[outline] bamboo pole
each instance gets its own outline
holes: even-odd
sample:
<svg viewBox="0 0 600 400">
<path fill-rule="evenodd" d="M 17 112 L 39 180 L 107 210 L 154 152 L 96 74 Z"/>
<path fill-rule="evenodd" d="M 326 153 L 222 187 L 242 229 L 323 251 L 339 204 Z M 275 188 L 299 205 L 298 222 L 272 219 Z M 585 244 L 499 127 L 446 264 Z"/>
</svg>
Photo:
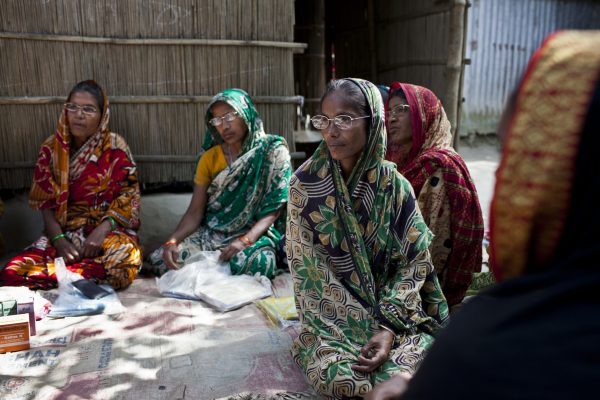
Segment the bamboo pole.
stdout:
<svg viewBox="0 0 600 400">
<path fill-rule="evenodd" d="M 201 96 L 166 95 L 162 96 L 109 96 L 109 100 L 111 104 L 171 104 L 194 103 L 206 104 L 212 100 L 213 96 Z M 17 96 L 8 96 L 4 97 L 0 97 L 0 105 L 14 105 L 25 104 L 32 105 L 59 104 L 65 101 L 65 96 Z M 302 104 L 304 100 L 302 96 L 253 96 L 252 99 L 255 103 L 264 104 Z"/>
<path fill-rule="evenodd" d="M 172 46 L 176 45 L 191 46 L 234 46 L 241 47 L 245 46 L 256 47 L 286 48 L 291 49 L 295 52 L 303 52 L 308 45 L 304 43 L 268 41 L 245 40 L 215 39 L 161 38 L 113 38 L 63 35 L 53 35 L 29 33 L 0 32 L 0 39 L 43 41 L 71 42 L 80 43 L 103 44 L 134 45 L 149 45 Z"/>
<path fill-rule="evenodd" d="M 197 155 L 186 156 L 168 155 L 132 155 L 136 163 L 143 163 L 147 162 L 154 163 L 197 163 Z M 0 162 L 0 169 L 29 169 L 34 167 L 37 161 L 30 160 L 25 161 Z M 290 158 L 293 160 L 297 160 L 306 158 L 306 153 L 300 151 L 298 152 L 290 152 Z"/>
<path fill-rule="evenodd" d="M 451 5 L 450 14 L 448 56 L 446 67 L 445 101 L 444 108 L 452 127 L 453 141 L 456 142 L 456 132 L 457 117 L 459 106 L 459 100 L 461 76 L 463 62 L 464 30 L 465 19 L 464 15 L 466 8 L 466 0 L 452 0 Z"/>
<path fill-rule="evenodd" d="M 459 139 L 462 116 L 463 94 L 464 85 L 465 67 L 466 62 L 467 64 L 466 55 L 466 44 L 463 44 L 462 55 L 462 61 L 460 79 L 458 99 L 457 114 L 457 118 L 454 138 L 453 139 L 454 148 L 458 151 L 459 145 Z M 464 14 L 463 33 L 463 41 L 466 41 L 467 36 L 468 22 L 468 11 L 471 6 L 470 0 L 467 0 Z"/>
<path fill-rule="evenodd" d="M 375 9 L 374 0 L 368 0 L 367 9 L 367 13 L 368 33 L 369 37 L 370 59 L 370 78 L 371 82 L 378 83 L 378 73 L 377 66 L 378 68 L 377 57 L 377 48 L 375 28 Z"/>
</svg>

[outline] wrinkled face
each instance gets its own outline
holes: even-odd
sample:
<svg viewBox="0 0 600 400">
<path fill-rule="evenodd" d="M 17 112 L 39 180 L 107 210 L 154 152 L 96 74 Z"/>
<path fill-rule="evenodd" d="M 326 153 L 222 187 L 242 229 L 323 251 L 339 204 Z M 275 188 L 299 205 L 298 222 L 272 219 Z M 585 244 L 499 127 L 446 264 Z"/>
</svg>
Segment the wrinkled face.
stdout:
<svg viewBox="0 0 600 400">
<path fill-rule="evenodd" d="M 352 170 L 365 146 L 367 141 L 367 134 L 368 118 L 353 120 L 350 128 L 343 130 L 339 128 L 330 120 L 329 126 L 321 131 L 332 158 L 341 162 L 343 168 Z M 354 118 L 363 116 L 359 112 L 353 105 L 347 102 L 342 92 L 338 91 L 330 94 L 324 99 L 321 105 L 322 114 L 331 119 L 341 115 L 347 115 Z"/>
<path fill-rule="evenodd" d="M 398 96 L 394 96 L 389 101 L 389 109 L 386 117 L 386 121 L 388 136 L 388 143 L 396 145 L 406 146 L 410 147 L 412 143 L 411 111 L 413 112 L 416 110 L 410 110 L 403 106 L 408 105 L 406 100 Z"/>
<path fill-rule="evenodd" d="M 91 94 L 85 91 L 73 93 L 67 103 L 72 103 L 80 107 L 75 111 L 67 111 L 67 118 L 70 132 L 76 142 L 83 143 L 98 130 L 98 126 L 101 118 L 100 107 L 97 103 L 95 97 Z M 91 107 L 95 108 L 96 112 L 91 114 L 83 112 L 82 107 Z"/>
<path fill-rule="evenodd" d="M 234 144 L 241 145 L 245 139 L 248 129 L 242 117 L 237 114 L 232 121 L 228 122 L 224 117 L 230 113 L 235 113 L 234 109 L 226 103 L 222 102 L 218 102 L 211 106 L 211 110 L 212 118 L 220 118 L 220 124 L 215 127 L 224 142 L 230 145 Z"/>
</svg>

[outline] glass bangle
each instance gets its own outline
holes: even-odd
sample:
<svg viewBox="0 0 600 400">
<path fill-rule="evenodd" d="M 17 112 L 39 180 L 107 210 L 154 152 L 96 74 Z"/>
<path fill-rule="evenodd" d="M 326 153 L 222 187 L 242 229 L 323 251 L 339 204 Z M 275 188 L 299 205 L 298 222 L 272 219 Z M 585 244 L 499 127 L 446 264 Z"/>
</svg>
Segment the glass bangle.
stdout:
<svg viewBox="0 0 600 400">
<path fill-rule="evenodd" d="M 61 238 L 66 238 L 66 234 L 61 232 L 50 239 L 50 241 L 53 245 L 53 243 Z"/>
</svg>

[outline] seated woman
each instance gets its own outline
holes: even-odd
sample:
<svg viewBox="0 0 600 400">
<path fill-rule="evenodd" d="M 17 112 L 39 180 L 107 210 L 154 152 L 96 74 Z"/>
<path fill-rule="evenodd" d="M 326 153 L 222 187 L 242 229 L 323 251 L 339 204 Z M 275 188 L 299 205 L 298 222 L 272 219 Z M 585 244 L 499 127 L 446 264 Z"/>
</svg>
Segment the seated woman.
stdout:
<svg viewBox="0 0 600 400">
<path fill-rule="evenodd" d="M 221 250 L 221 260 L 228 261 L 233 274 L 250 274 L 259 273 L 272 279 L 276 269 L 276 246 L 282 235 L 282 228 L 277 229 L 277 221 L 287 201 L 291 164 L 289 152 L 284 137 L 264 133 L 262 121 L 249 95 L 241 89 L 228 89 L 216 95 L 209 104 L 205 119 L 207 127 L 203 153 L 199 161 L 194 179 L 195 185 L 190 205 L 175 230 L 163 246 L 150 255 L 149 261 L 154 273 L 160 275 L 170 269 L 177 269 L 186 260 L 203 250 Z"/>
<path fill-rule="evenodd" d="M 430 90 L 416 85 L 394 82 L 391 86 L 387 105 L 386 122 L 388 133 L 388 145 L 386 159 L 396 163 L 400 172 L 412 184 L 421 211 L 427 225 L 433 232 L 435 236 L 430 248 L 431 257 L 441 283 L 444 294 L 451 307 L 461 302 L 473 278 L 473 273 L 481 271 L 482 257 L 482 243 L 484 231 L 483 220 L 476 189 L 464 161 L 452 147 L 451 127 L 440 101 Z"/>
<path fill-rule="evenodd" d="M 54 264 L 55 257 L 63 257 L 68 269 L 100 283 L 107 283 L 116 289 L 125 288 L 133 281 L 142 263 L 142 258 L 136 232 L 140 223 L 139 218 L 140 196 L 136 167 L 129 149 L 123 138 L 108 129 L 109 116 L 108 97 L 96 82 L 89 80 L 78 83 L 71 91 L 64 106 L 55 134 L 48 138 L 42 145 L 34 172 L 33 182 L 30 194 L 30 204 L 32 208 L 41 210 L 45 228 L 44 236 L 9 261 L 0 274 L 1 284 L 13 286 L 23 285 L 35 289 L 48 289 L 57 286 Z"/>
<path fill-rule="evenodd" d="M 372 83 L 358 79 L 344 79 L 330 82 L 321 101 L 322 114 L 312 118 L 313 125 L 322 132 L 324 140 L 314 154 L 296 171 L 291 180 L 286 241 L 288 259 L 294 282 L 295 295 L 301 322 L 301 333 L 294 342 L 292 352 L 295 360 L 316 390 L 325 398 L 338 398 L 364 395 L 375 384 L 395 374 L 411 375 L 419 364 L 435 333 L 447 319 L 448 309 L 430 259 L 428 248 L 432 236 L 419 211 L 409 183 L 396 170 L 394 164 L 384 161 L 386 136 L 383 118 L 384 109 L 380 93 Z"/>
<path fill-rule="evenodd" d="M 498 400 L 503 399 L 586 399 L 597 393 L 597 380 L 600 375 L 600 348 L 597 344 L 600 333 L 600 282 L 598 226 L 600 217 L 596 211 L 600 194 L 597 154 L 600 140 L 600 31 L 563 31 L 549 37 L 533 56 L 515 96 L 508 103 L 498 131 L 504 142 L 491 211 L 491 268 L 500 283 L 467 303 L 437 340 L 418 371 L 410 382 L 397 377 L 376 387 L 367 398 L 371 400 L 398 399 Z"/>
</svg>

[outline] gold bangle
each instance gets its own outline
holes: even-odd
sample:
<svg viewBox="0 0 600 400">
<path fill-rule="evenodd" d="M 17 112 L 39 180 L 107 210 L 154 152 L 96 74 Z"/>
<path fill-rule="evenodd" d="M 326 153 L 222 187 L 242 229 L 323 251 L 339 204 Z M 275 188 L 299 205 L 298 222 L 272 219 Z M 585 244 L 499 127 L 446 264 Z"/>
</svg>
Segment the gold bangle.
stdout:
<svg viewBox="0 0 600 400">
<path fill-rule="evenodd" d="M 243 235 L 238 238 L 238 239 L 248 247 L 253 245 L 253 242 L 245 235 Z"/>
</svg>

